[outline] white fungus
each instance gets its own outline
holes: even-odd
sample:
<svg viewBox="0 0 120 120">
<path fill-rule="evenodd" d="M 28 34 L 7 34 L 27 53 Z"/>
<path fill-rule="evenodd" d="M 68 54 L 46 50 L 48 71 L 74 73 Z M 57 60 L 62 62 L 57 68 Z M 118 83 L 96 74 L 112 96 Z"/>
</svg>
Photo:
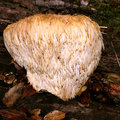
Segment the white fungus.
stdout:
<svg viewBox="0 0 120 120">
<path fill-rule="evenodd" d="M 83 15 L 62 15 L 48 14 L 44 15 L 42 14 L 38 14 L 33 16 L 28 17 L 17 22 L 7 26 L 7 27 L 4 31 L 4 42 L 7 49 L 10 54 L 13 58 L 19 65 L 27 70 L 27 76 L 28 80 L 33 87 L 36 91 L 45 90 L 59 97 L 64 100 L 67 100 L 75 97 L 80 91 L 90 76 L 96 68 L 99 62 L 101 55 L 102 48 L 104 47 L 99 25 L 93 21 L 89 18 Z"/>
</svg>

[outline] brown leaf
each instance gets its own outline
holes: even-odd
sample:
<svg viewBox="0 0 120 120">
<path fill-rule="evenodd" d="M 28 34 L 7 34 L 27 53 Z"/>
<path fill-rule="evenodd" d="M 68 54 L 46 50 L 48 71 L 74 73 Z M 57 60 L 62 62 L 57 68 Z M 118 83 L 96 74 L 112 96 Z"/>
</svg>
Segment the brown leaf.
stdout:
<svg viewBox="0 0 120 120">
<path fill-rule="evenodd" d="M 51 112 L 46 115 L 45 114 L 44 120 L 61 120 L 65 118 L 65 113 L 57 110 L 55 110 Z"/>
<path fill-rule="evenodd" d="M 113 100 L 115 103 L 119 103 L 120 101 L 120 92 L 118 92 L 114 90 L 109 90 L 110 95 L 112 95 L 113 99 Z"/>
<path fill-rule="evenodd" d="M 18 109 L 22 112 L 25 113 L 27 117 L 31 117 L 31 112 L 30 114 L 29 110 L 22 106 Z"/>
<path fill-rule="evenodd" d="M 119 92 L 120 92 L 120 85 L 112 83 L 110 83 L 110 86 L 115 90 Z"/>
<path fill-rule="evenodd" d="M 27 118 L 30 120 L 43 120 L 41 116 L 38 115 L 40 115 L 41 109 L 34 109 L 30 111 L 27 109 L 23 107 L 20 107 L 20 111 L 26 114 Z"/>
<path fill-rule="evenodd" d="M 76 120 L 78 119 L 72 118 L 69 120 Z"/>
<path fill-rule="evenodd" d="M 9 119 L 16 120 L 25 120 L 26 118 L 26 114 L 25 114 L 22 112 L 15 110 L 3 109 L 1 110 L 0 111 L 0 115 Z"/>
<path fill-rule="evenodd" d="M 31 119 L 32 118 L 34 120 L 42 120 L 44 119 L 40 116 L 39 116 L 41 112 L 41 109 L 34 109 L 30 112 L 32 115 Z"/>
<path fill-rule="evenodd" d="M 5 80 L 5 76 L 1 74 L 0 75 L 0 80 Z"/>
<path fill-rule="evenodd" d="M 79 92 L 77 94 L 79 97 L 85 90 L 86 92 L 87 86 L 83 86 Z"/>
<path fill-rule="evenodd" d="M 44 119 L 40 116 L 32 116 L 32 118 L 31 116 L 32 120 L 42 120 Z"/>
<path fill-rule="evenodd" d="M 81 96 L 78 97 L 78 100 L 81 104 L 86 105 L 84 104 L 89 104 L 91 101 L 91 96 L 89 91 L 86 91 L 82 93 Z"/>
<path fill-rule="evenodd" d="M 119 84 L 120 86 L 120 76 L 116 74 L 112 73 L 109 73 L 107 79 L 108 81 L 114 83 L 115 84 Z"/>
<path fill-rule="evenodd" d="M 114 96 L 117 96 L 117 92 L 113 90 L 109 90 L 110 94 Z"/>
<path fill-rule="evenodd" d="M 97 92 L 104 90 L 103 89 L 103 85 L 100 83 L 94 83 L 92 87 L 94 87 L 92 89 Z"/>
<path fill-rule="evenodd" d="M 0 75 L 2 75 L 5 71 L 3 67 L 1 70 L 0 68 Z M 1 40 L 1 39 L 0 38 L 0 40 Z"/>
<path fill-rule="evenodd" d="M 30 113 L 36 116 L 39 116 L 41 112 L 41 109 L 33 109 Z"/>
<path fill-rule="evenodd" d="M 6 80 L 4 80 L 5 83 L 10 84 L 15 83 L 17 80 L 15 76 L 16 75 L 8 75 L 6 78 Z"/>
<path fill-rule="evenodd" d="M 11 107 L 16 101 L 17 100 L 21 97 L 22 93 L 22 90 L 24 86 L 24 83 L 20 83 L 14 86 L 15 87 L 10 88 L 8 92 L 6 93 L 5 94 L 4 99 L 3 97 L 3 102 L 7 107 Z"/>
<path fill-rule="evenodd" d="M 28 85 L 24 87 L 24 90 L 22 98 L 28 97 L 33 95 L 37 92 L 31 87 L 33 86 Z"/>
</svg>

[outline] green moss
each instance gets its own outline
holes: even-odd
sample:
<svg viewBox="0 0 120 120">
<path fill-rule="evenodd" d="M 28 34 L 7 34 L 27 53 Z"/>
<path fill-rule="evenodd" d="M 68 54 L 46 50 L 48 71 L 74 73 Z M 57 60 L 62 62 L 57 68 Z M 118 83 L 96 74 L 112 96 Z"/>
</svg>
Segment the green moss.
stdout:
<svg viewBox="0 0 120 120">
<path fill-rule="evenodd" d="M 74 0 L 74 4 L 78 5 L 79 7 L 80 5 L 80 0 Z"/>
<path fill-rule="evenodd" d="M 105 2 L 101 2 L 97 0 L 90 0 L 89 5 L 90 5 L 92 6 L 88 6 L 84 8 L 79 8 L 79 12 L 81 13 L 89 16 L 96 21 L 99 25 L 103 26 L 107 26 L 108 27 L 107 31 L 107 35 L 108 34 L 115 36 L 120 36 L 120 5 L 116 4 L 113 4 L 112 0 L 107 1 Z M 80 0 L 75 0 L 74 3 L 75 4 L 80 5 Z M 91 10 L 91 8 L 95 8 L 97 10 L 93 11 Z"/>
<path fill-rule="evenodd" d="M 120 5 L 112 4 L 112 2 L 107 3 L 101 2 L 95 2 L 95 0 L 92 0 L 91 5 L 92 3 L 92 7 L 96 9 L 96 11 L 95 15 L 93 15 L 95 19 L 98 23 L 100 25 L 107 26 L 108 28 L 107 34 L 109 34 L 115 36 L 120 36 Z"/>
<path fill-rule="evenodd" d="M 113 28 L 112 29 L 112 35 L 115 36 L 120 36 L 120 17 L 116 17 L 118 18 L 115 18 L 109 21 L 109 27 Z"/>
</svg>

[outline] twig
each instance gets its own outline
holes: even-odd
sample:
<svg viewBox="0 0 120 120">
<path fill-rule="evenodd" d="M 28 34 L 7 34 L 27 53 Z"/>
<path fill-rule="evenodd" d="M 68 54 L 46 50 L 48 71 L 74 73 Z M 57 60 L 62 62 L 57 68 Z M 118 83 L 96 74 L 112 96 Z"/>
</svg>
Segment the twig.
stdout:
<svg viewBox="0 0 120 120">
<path fill-rule="evenodd" d="M 1 22 L 12 23 L 11 21 L 3 19 L 0 19 Z"/>
<path fill-rule="evenodd" d="M 108 27 L 104 26 L 100 26 L 100 28 L 105 28 L 106 29 Z"/>
<path fill-rule="evenodd" d="M 108 33 L 100 32 L 103 34 L 107 34 Z"/>
<path fill-rule="evenodd" d="M 120 62 L 116 52 L 113 44 L 111 40 L 111 44 L 116 57 L 117 62 L 119 67 L 120 67 Z"/>
<path fill-rule="evenodd" d="M 115 42 L 120 42 L 120 40 L 111 40 Z"/>
</svg>

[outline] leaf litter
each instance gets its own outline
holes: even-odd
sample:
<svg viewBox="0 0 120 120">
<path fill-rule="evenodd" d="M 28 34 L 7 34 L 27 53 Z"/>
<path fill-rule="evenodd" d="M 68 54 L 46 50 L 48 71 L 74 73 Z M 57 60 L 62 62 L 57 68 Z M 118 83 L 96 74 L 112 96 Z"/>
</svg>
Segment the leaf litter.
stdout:
<svg viewBox="0 0 120 120">
<path fill-rule="evenodd" d="M 41 110 L 39 109 L 34 109 L 29 112 L 28 110 L 29 114 L 24 111 L 22 111 L 7 109 L 3 109 L 1 110 L 0 111 L 0 115 L 9 119 L 16 120 L 61 120 L 65 118 L 65 113 L 61 111 L 57 110 L 55 110 L 51 112 L 50 112 L 44 116 L 44 118 L 40 116 L 40 114 Z M 78 120 L 73 118 L 72 118 L 72 120 Z"/>
<path fill-rule="evenodd" d="M 4 104 L 8 107 L 14 106 L 13 105 L 22 95 L 22 91 L 24 86 L 24 82 L 23 84 L 22 82 L 18 84 L 9 89 L 9 91 L 5 93 L 5 95 L 2 101 L 3 101 Z"/>
<path fill-rule="evenodd" d="M 6 109 L 2 109 L 1 111 L 0 109 L 0 115 L 9 119 L 16 120 L 25 120 L 26 118 L 26 114 L 25 114 L 22 112 L 15 110 Z"/>
<path fill-rule="evenodd" d="M 115 103 L 118 103 L 120 100 L 120 83 L 119 85 L 120 80 L 120 76 L 116 74 L 112 73 L 101 73 L 95 72 L 88 81 L 84 87 L 82 92 L 80 93 L 81 95 L 76 97 L 78 101 L 78 105 L 81 107 L 89 107 L 91 102 L 94 100 L 105 103 L 111 103 L 111 101 Z M 2 79 L 6 79 L 6 77 L 10 79 L 12 79 L 13 82 L 15 78 L 17 82 L 14 85 L 13 83 L 13 87 L 9 89 L 9 91 L 5 93 L 5 95 L 2 101 L 7 107 L 11 107 L 15 104 L 17 100 L 34 95 L 37 92 L 29 85 L 31 84 L 26 83 L 27 79 L 24 70 L 21 69 L 17 71 L 16 76 L 6 75 L 5 78 L 3 77 Z M 40 116 L 41 112 L 41 109 L 34 109 L 30 111 L 24 108 L 20 108 L 20 111 L 7 109 L 4 109 L 0 111 L 0 115 L 14 120 L 15 119 L 17 118 L 23 120 L 27 118 L 27 119 L 34 120 L 61 120 L 65 118 L 65 113 L 61 111 L 55 110 L 49 113 L 43 117 Z M 22 119 L 18 116 L 23 116 Z M 94 97 L 94 96 L 96 96 L 95 100 Z M 74 119 L 76 118 L 72 118 L 70 119 Z M 7 82 L 8 84 L 10 83 L 8 82 Z M 4 76 L 3 73 L 2 75 Z M 14 117 L 11 117 L 12 116 Z"/>
<path fill-rule="evenodd" d="M 117 75 L 113 73 L 101 73 L 95 72 L 88 81 L 84 87 L 84 89 L 82 93 L 80 93 L 81 95 L 76 97 L 78 101 L 78 105 L 81 107 L 89 107 L 91 102 L 94 100 L 96 100 L 102 103 L 111 103 L 111 101 L 115 103 L 118 103 L 120 100 L 120 87 L 119 83 L 120 79 L 120 76 Z M 34 95 L 37 92 L 27 83 L 26 85 L 26 76 L 23 70 L 18 70 L 18 72 L 16 78 L 17 79 L 19 83 L 17 83 L 11 88 L 10 88 L 8 92 L 6 92 L 4 97 L 2 101 L 7 107 L 11 107 L 15 104 L 17 100 Z M 22 120 L 27 119 L 25 118 L 32 120 L 61 120 L 65 118 L 65 113 L 61 111 L 56 110 L 49 113 L 43 117 L 40 116 L 41 112 L 41 109 L 34 109 L 30 111 L 24 108 L 20 108 L 20 111 L 7 109 L 4 109 L 0 111 L 0 115 L 14 120 L 15 119 L 17 118 Z M 22 118 L 18 116 L 23 116 L 23 118 L 21 119 Z M 75 118 L 71 118 L 71 119 L 75 119 L 76 120 Z M 96 98 L 93 97 L 96 96 Z M 10 78 L 12 78 L 11 76 Z M 14 117 L 11 117 L 12 116 Z"/>
<path fill-rule="evenodd" d="M 55 110 L 51 112 L 46 115 L 45 114 L 44 120 L 63 120 L 61 119 L 65 118 L 65 113 L 57 110 Z"/>
</svg>

